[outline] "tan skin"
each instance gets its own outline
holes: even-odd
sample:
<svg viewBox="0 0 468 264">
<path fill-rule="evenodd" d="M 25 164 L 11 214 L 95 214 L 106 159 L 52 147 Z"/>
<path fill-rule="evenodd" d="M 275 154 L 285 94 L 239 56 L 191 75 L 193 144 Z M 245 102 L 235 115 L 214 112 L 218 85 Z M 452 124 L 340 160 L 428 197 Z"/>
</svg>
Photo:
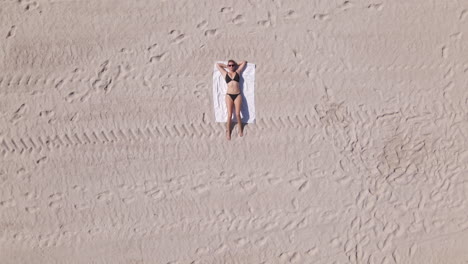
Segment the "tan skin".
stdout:
<svg viewBox="0 0 468 264">
<path fill-rule="evenodd" d="M 243 137 L 243 126 L 241 121 L 240 123 L 241 118 L 240 113 L 242 101 L 242 95 L 239 93 L 241 92 L 239 82 L 233 80 L 226 84 L 228 85 L 227 92 L 229 94 L 239 94 L 233 102 L 230 96 L 226 94 L 225 96 L 227 111 L 227 127 L 226 136 L 229 141 L 231 138 L 231 119 L 233 111 L 233 107 L 234 105 L 236 117 L 238 121 L 239 129 L 239 136 Z M 247 64 L 247 62 L 243 61 L 238 64 L 234 62 L 230 61 L 227 65 L 220 63 L 215 64 L 221 73 L 224 78 L 228 75 L 231 79 L 235 79 L 236 71 L 240 78 L 242 72 Z M 227 67 L 228 71 L 225 70 Z"/>
</svg>

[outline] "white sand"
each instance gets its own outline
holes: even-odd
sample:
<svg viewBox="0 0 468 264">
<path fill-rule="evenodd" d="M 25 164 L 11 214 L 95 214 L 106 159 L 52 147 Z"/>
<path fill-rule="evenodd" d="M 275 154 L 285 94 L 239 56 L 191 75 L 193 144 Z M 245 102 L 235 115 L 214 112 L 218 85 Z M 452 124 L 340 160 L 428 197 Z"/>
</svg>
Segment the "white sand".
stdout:
<svg viewBox="0 0 468 264">
<path fill-rule="evenodd" d="M 0 11 L 0 263 L 161 263 L 165 264 L 240 263 L 465 263 L 468 259 L 468 1 L 397 0 L 393 1 L 306 1 L 211 1 L 37 0 L 1 0 Z M 214 123 L 211 82 L 213 61 L 230 59 L 251 61 L 257 65 L 255 98 L 257 123 L 247 125 L 242 139 L 234 128 L 232 142 L 225 139 L 224 124 Z"/>
</svg>

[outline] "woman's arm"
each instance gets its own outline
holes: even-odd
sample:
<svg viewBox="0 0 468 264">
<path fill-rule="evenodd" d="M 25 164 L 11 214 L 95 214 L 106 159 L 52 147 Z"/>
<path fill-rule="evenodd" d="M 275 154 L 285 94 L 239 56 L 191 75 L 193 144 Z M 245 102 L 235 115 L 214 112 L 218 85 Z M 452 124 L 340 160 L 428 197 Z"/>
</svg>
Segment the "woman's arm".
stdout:
<svg viewBox="0 0 468 264">
<path fill-rule="evenodd" d="M 220 71 L 222 75 L 226 75 L 227 72 L 226 71 L 224 68 L 228 67 L 224 64 L 222 63 L 216 63 L 216 65 L 219 71 Z"/>
<path fill-rule="evenodd" d="M 245 68 L 247 64 L 247 61 L 241 61 L 239 64 L 237 71 L 238 73 L 242 72 Z"/>
</svg>

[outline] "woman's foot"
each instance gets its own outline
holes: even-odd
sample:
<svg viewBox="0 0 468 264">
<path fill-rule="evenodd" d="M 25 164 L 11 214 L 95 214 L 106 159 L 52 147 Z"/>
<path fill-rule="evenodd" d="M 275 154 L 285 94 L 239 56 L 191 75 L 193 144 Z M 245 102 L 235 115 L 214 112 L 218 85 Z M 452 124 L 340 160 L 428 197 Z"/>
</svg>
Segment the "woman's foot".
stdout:
<svg viewBox="0 0 468 264">
<path fill-rule="evenodd" d="M 226 136 L 228 140 L 231 140 L 231 134 L 229 130 L 226 130 L 226 134 L 227 132 Z"/>
<path fill-rule="evenodd" d="M 239 136 L 242 137 L 243 135 L 243 127 L 242 123 L 239 123 Z"/>
</svg>

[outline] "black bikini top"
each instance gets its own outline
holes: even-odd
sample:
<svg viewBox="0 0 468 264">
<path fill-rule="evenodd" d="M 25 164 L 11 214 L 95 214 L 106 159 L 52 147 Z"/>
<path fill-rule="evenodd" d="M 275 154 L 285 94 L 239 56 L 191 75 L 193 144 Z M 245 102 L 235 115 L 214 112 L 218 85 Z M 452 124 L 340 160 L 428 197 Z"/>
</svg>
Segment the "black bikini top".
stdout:
<svg viewBox="0 0 468 264">
<path fill-rule="evenodd" d="M 239 76 L 237 72 L 236 73 L 236 74 L 232 80 L 231 78 L 227 72 L 225 79 L 226 81 L 226 83 L 228 83 L 233 80 L 239 82 L 240 77 Z"/>
</svg>

